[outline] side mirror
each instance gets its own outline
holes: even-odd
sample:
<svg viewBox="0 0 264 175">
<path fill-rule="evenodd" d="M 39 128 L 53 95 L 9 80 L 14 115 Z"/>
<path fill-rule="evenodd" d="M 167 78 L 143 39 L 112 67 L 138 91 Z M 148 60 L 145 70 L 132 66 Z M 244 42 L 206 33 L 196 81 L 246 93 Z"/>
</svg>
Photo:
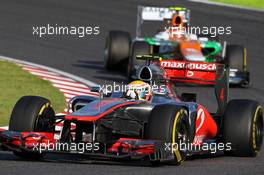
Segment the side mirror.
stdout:
<svg viewBox="0 0 264 175">
<path fill-rule="evenodd" d="M 196 102 L 196 99 L 197 95 L 193 93 L 182 93 L 181 96 L 181 100 L 185 102 Z"/>
</svg>

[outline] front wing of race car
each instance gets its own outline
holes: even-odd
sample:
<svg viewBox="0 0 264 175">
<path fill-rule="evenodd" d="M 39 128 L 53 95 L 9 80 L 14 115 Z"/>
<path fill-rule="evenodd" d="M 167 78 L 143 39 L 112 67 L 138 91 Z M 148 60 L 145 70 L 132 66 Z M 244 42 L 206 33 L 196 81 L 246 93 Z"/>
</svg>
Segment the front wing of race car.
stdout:
<svg viewBox="0 0 264 175">
<path fill-rule="evenodd" d="M 156 140 L 148 140 L 129 138 L 121 138 L 117 140 L 107 144 L 98 143 L 63 143 L 58 140 L 54 139 L 54 133 L 42 132 L 16 132 L 6 130 L 8 131 L 0 131 L 0 150 L 12 151 L 15 152 L 38 153 L 42 154 L 45 153 L 73 154 L 84 155 L 88 157 L 97 158 L 108 158 L 112 160 L 124 159 L 135 160 L 148 159 L 146 160 L 154 161 L 158 160 L 162 162 L 163 161 L 169 161 L 174 160 L 174 156 L 173 151 L 166 151 L 165 145 L 161 144 L 161 142 Z M 85 147 L 87 149 L 82 149 Z"/>
</svg>

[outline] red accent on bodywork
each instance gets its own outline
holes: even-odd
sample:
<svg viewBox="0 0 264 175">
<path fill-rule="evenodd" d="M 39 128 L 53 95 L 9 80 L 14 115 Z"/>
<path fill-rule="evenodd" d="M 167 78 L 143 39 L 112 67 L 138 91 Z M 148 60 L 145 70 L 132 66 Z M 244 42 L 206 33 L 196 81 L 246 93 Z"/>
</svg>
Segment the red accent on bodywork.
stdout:
<svg viewBox="0 0 264 175">
<path fill-rule="evenodd" d="M 70 120 L 85 121 L 96 121 L 108 114 L 114 111 L 114 110 L 124 106 L 135 104 L 139 103 L 137 102 L 124 102 L 124 103 L 117 105 L 103 112 L 96 116 L 73 116 L 69 115 L 65 116 L 65 120 Z"/>
<path fill-rule="evenodd" d="M 129 142 L 133 141 L 131 142 L 136 141 L 145 141 L 141 139 L 127 138 L 121 138 L 111 146 L 108 150 L 108 152 L 113 153 L 133 153 L 141 155 L 145 155 L 154 153 L 155 146 L 152 144 L 136 145 L 132 143 Z"/>
<path fill-rule="evenodd" d="M 202 106 L 200 105 L 198 105 L 197 114 L 196 127 L 196 131 L 195 135 L 194 144 L 201 144 L 206 139 L 210 139 L 215 137 L 217 133 L 217 127 L 216 123 L 209 112 Z"/>
<path fill-rule="evenodd" d="M 47 145 L 53 143 L 57 142 L 56 141 L 54 138 L 54 133 L 38 132 L 21 132 L 20 135 L 16 136 L 17 137 L 7 138 L 7 140 L 5 141 L 2 142 L 6 142 L 9 144 L 13 146 L 17 146 L 18 147 L 22 146 L 22 142 L 21 137 L 23 140 L 24 144 L 23 148 L 24 147 L 28 149 L 31 149 L 38 145 L 42 144 L 46 144 Z M 9 143 L 8 139 L 9 139 L 13 140 L 10 142 Z"/>
<path fill-rule="evenodd" d="M 216 68 L 218 64 L 216 63 L 195 62 L 191 62 L 174 60 L 163 60 L 165 61 L 160 61 L 160 65 L 165 71 L 164 75 L 166 79 L 167 79 L 178 82 L 188 83 L 203 84 L 207 84 L 212 85 L 210 84 L 215 84 L 216 74 Z"/>
<path fill-rule="evenodd" d="M 220 95 L 221 96 L 219 96 L 221 101 L 224 101 L 225 97 L 224 88 L 221 88 Z"/>
</svg>

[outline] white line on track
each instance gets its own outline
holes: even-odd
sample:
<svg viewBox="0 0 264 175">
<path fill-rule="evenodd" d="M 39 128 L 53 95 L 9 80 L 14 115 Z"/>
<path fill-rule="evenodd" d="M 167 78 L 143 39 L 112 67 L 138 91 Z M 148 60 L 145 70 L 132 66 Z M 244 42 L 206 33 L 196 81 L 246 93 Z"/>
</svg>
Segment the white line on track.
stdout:
<svg viewBox="0 0 264 175">
<path fill-rule="evenodd" d="M 54 75 L 58 76 L 59 74 L 47 71 L 46 71 L 39 69 L 34 68 L 22 67 L 22 65 L 20 65 L 23 69 L 28 71 L 40 73 L 43 73 L 47 75 Z"/>
<path fill-rule="evenodd" d="M 44 78 L 58 80 L 72 82 L 76 82 L 76 81 L 69 78 L 67 78 L 55 75 L 50 75 L 43 73 L 36 72 L 32 71 L 29 71 L 31 74 L 39 76 Z"/>
<path fill-rule="evenodd" d="M 96 95 L 97 97 L 97 94 L 96 93 L 88 92 L 78 92 L 70 90 L 60 89 L 59 89 L 61 92 L 75 95 Z"/>
<path fill-rule="evenodd" d="M 0 127 L 0 132 L 2 128 L 3 131 L 4 130 L 8 130 L 8 126 L 3 126 L 5 127 Z"/>
<path fill-rule="evenodd" d="M 86 87 L 87 88 L 82 88 L 78 87 L 65 85 L 61 84 L 54 83 L 53 86 L 61 89 L 72 90 L 79 92 L 89 92 L 90 90 L 90 89 Z"/>
<path fill-rule="evenodd" d="M 58 83 L 58 84 L 67 85 L 75 87 L 81 87 L 86 88 L 87 86 L 83 84 L 79 83 L 72 82 L 68 82 L 61 80 L 56 80 L 49 78 L 45 78 L 43 77 L 44 80 L 47 80 L 55 84 Z"/>
</svg>

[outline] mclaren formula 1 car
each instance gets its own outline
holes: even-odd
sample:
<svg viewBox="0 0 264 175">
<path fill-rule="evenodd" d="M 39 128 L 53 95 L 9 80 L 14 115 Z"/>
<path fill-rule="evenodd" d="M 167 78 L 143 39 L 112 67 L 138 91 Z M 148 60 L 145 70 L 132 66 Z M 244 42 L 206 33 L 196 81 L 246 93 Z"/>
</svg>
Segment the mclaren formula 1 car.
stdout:
<svg viewBox="0 0 264 175">
<path fill-rule="evenodd" d="M 156 165 L 160 163 L 171 163 L 179 165 L 186 157 L 196 154 L 223 152 L 228 155 L 241 156 L 256 156 L 261 148 L 263 136 L 263 110 L 258 102 L 250 100 L 234 100 L 228 101 L 228 70 L 224 64 L 215 64 L 216 68 L 203 70 L 216 78 L 212 80 L 206 79 L 204 82 L 210 83 L 214 82 L 215 92 L 218 104 L 218 110 L 211 114 L 206 108 L 196 102 L 195 94 L 184 93 L 176 94 L 169 81 L 161 81 L 162 88 L 154 88 L 152 97 L 148 101 L 126 98 L 123 91 L 104 94 L 100 92 L 98 97 L 84 96 L 76 96 L 69 103 L 69 114 L 55 115 L 49 100 L 42 97 L 32 96 L 27 96 L 20 98 L 14 107 L 10 120 L 9 130 L 0 131 L 0 146 L 1 150 L 11 151 L 19 157 L 41 159 L 46 153 L 57 153 L 73 155 L 80 154 L 91 158 L 115 160 L 143 160 Z M 139 76 L 144 80 L 144 69 Z M 56 126 L 62 127 L 61 131 L 57 131 Z"/>
<path fill-rule="evenodd" d="M 228 63 L 230 68 L 229 83 L 232 85 L 240 85 L 244 87 L 249 87 L 250 83 L 250 75 L 247 69 L 246 50 L 243 46 L 239 45 L 226 44 L 226 42 L 220 42 L 219 39 L 211 37 L 210 34 L 197 34 L 188 33 L 190 27 L 190 11 L 185 8 L 173 7 L 165 8 L 138 6 L 138 14 L 136 38 L 132 41 L 129 32 L 117 31 L 110 31 L 110 32 L 106 40 L 105 53 L 105 67 L 109 70 L 117 70 L 121 67 L 127 69 L 128 80 L 137 79 L 135 76 L 138 69 L 144 62 L 137 60 L 135 56 L 146 54 L 159 55 L 163 57 L 163 59 L 178 60 L 187 60 L 211 63 L 217 62 L 223 58 Z M 151 32 L 147 32 L 144 37 L 142 35 L 145 23 L 153 30 L 154 27 L 149 24 L 154 21 L 162 25 L 158 26 L 163 29 L 156 32 L 154 37 L 146 35 Z M 168 53 L 173 53 L 175 54 L 168 55 Z M 163 67 L 166 69 L 169 67 Z"/>
</svg>

